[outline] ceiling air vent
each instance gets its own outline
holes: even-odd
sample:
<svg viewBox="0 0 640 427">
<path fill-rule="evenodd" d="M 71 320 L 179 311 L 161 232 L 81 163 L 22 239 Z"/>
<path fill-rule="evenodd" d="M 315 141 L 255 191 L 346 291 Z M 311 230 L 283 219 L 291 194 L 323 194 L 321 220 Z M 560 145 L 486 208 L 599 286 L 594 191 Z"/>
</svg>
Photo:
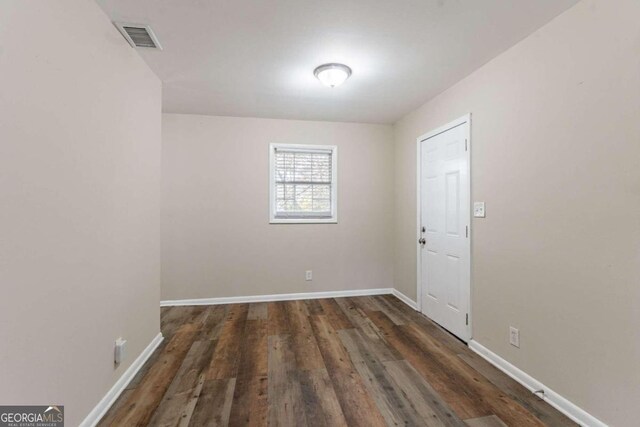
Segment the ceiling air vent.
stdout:
<svg viewBox="0 0 640 427">
<path fill-rule="evenodd" d="M 132 24 L 124 23 L 117 23 L 116 21 L 115 25 L 124 37 L 132 47 L 137 48 L 141 47 L 148 48 L 153 48 L 163 50 L 151 28 L 147 25 Z"/>
</svg>

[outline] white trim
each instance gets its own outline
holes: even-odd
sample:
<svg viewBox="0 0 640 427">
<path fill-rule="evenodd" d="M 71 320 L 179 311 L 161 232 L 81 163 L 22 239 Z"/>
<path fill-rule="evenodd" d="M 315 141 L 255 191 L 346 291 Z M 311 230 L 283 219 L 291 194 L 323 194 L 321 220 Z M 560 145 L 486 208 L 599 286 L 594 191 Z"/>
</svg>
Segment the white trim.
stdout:
<svg viewBox="0 0 640 427">
<path fill-rule="evenodd" d="M 417 303 L 401 292 L 394 288 L 392 294 L 407 305 L 408 306 L 414 310 L 418 311 L 418 308 Z"/>
<path fill-rule="evenodd" d="M 323 145 L 285 144 L 271 143 L 269 146 L 269 224 L 334 224 L 338 222 L 338 147 L 335 145 Z M 309 152 L 315 151 L 320 152 L 330 152 L 332 161 L 331 203 L 331 217 L 323 218 L 303 218 L 299 217 L 289 218 L 276 218 L 275 213 L 276 205 L 275 201 L 276 197 L 275 190 L 275 151 L 279 148 L 290 150 Z"/>
<path fill-rule="evenodd" d="M 537 393 L 536 396 L 540 397 L 559 411 L 575 422 L 583 426 L 596 427 L 607 427 L 607 425 L 570 401 L 521 370 L 474 340 L 469 340 L 469 348 L 533 393 L 534 391 L 544 390 L 544 393 Z"/>
<path fill-rule="evenodd" d="M 471 123 L 471 112 L 463 116 L 452 121 L 436 129 L 426 133 L 417 138 L 419 142 L 429 139 L 435 136 L 466 123 Z"/>
<path fill-rule="evenodd" d="M 303 218 L 299 217 L 289 218 L 274 218 L 270 219 L 270 224 L 337 224 L 337 215 L 332 215 L 332 217 L 322 218 Z"/>
<path fill-rule="evenodd" d="M 379 288 L 375 289 L 352 290 L 300 293 L 263 295 L 229 297 L 209 298 L 193 299 L 171 300 L 161 301 L 160 305 L 163 307 L 170 306 L 201 305 L 214 305 L 240 303 L 246 303 L 265 302 L 328 298 L 360 296 L 380 295 L 393 294 L 395 289 L 389 288 Z"/>
<path fill-rule="evenodd" d="M 418 137 L 416 144 L 416 213 L 417 211 L 416 220 L 416 236 L 415 240 L 416 248 L 416 261 L 417 297 L 417 303 L 418 311 L 422 313 L 422 292 L 421 277 L 422 273 L 421 268 L 421 264 L 422 260 L 421 255 L 421 246 L 419 242 L 421 235 L 421 173 L 422 169 L 421 158 L 421 139 Z"/>
<path fill-rule="evenodd" d="M 162 333 L 158 333 L 150 343 L 127 369 L 106 394 L 98 403 L 94 408 L 80 424 L 80 427 L 95 427 L 101 419 L 142 367 L 147 360 L 153 353 L 164 339 Z"/>
<path fill-rule="evenodd" d="M 467 328 L 467 335 L 471 341 L 473 334 L 473 319 L 471 299 L 472 294 L 471 287 L 473 282 L 472 271 L 472 266 L 473 260 L 471 248 L 472 230 L 472 191 L 471 168 L 471 148 L 472 144 L 471 135 L 471 112 L 461 117 L 450 122 L 443 126 L 422 135 L 416 139 L 416 212 L 416 266 L 417 274 L 416 279 L 417 293 L 416 310 L 422 313 L 422 286 L 421 279 L 422 275 L 421 266 L 421 245 L 417 242 L 421 237 L 421 171 L 422 167 L 421 160 L 421 142 L 459 126 L 467 124 L 466 130 L 467 150 L 467 174 L 469 190 L 469 209 L 467 221 L 469 229 L 469 275 L 468 304 L 467 311 L 469 318 L 469 322 Z"/>
</svg>

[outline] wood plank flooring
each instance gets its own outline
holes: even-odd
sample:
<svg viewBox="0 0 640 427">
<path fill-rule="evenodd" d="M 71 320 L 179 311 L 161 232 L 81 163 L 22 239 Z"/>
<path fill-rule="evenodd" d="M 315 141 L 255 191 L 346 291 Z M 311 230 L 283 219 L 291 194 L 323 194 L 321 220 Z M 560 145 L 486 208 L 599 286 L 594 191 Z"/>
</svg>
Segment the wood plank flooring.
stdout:
<svg viewBox="0 0 640 427">
<path fill-rule="evenodd" d="M 505 426 L 576 426 L 571 421 L 471 351 L 461 342 L 393 296 L 363 297 L 209 306 L 190 306 L 162 308 L 161 326 L 165 340 L 100 422 L 100 426 L 373 426 L 455 426 L 478 427 Z"/>
</svg>

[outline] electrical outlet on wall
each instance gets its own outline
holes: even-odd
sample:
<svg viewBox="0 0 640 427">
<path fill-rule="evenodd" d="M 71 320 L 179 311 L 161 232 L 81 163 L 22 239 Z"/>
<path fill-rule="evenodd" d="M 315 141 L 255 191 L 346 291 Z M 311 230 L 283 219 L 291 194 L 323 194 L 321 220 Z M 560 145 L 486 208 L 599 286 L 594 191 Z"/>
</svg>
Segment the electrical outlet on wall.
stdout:
<svg viewBox="0 0 640 427">
<path fill-rule="evenodd" d="M 519 330 L 517 328 L 511 327 L 510 326 L 509 333 L 509 340 L 510 344 L 518 348 L 520 348 Z"/>
<path fill-rule="evenodd" d="M 308 281 L 312 281 L 313 277 L 312 274 L 312 270 L 307 270 L 305 274 L 305 280 Z"/>
<path fill-rule="evenodd" d="M 126 346 L 127 341 L 122 338 L 118 338 L 115 342 L 114 355 L 114 363 L 115 365 L 119 365 L 121 363 L 125 356 L 125 352 Z"/>
</svg>

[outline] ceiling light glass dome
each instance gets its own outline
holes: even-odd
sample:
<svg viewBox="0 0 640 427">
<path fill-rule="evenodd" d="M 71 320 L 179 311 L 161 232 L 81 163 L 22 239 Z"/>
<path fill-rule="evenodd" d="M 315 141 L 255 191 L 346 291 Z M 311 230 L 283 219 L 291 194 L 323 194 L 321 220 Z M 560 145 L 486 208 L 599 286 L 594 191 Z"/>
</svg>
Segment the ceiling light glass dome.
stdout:
<svg viewBox="0 0 640 427">
<path fill-rule="evenodd" d="M 329 63 L 318 66 L 314 71 L 315 77 L 326 86 L 331 87 L 337 87 L 346 81 L 352 73 L 352 69 L 343 64 L 335 63 Z"/>
</svg>

